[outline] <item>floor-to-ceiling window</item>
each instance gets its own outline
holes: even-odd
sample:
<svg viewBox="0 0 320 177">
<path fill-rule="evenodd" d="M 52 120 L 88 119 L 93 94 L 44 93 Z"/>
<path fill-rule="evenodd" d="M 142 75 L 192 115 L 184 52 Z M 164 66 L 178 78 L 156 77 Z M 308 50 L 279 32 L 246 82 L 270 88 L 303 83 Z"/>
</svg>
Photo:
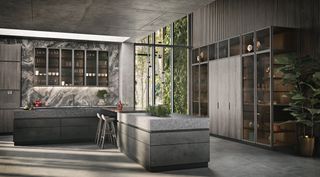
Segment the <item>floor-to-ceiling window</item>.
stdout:
<svg viewBox="0 0 320 177">
<path fill-rule="evenodd" d="M 169 25 L 168 25 L 145 37 L 135 44 L 135 107 L 139 109 L 144 109 L 148 107 L 148 105 L 164 105 L 171 109 L 175 113 L 188 114 L 188 73 L 189 51 L 189 39 L 188 41 L 189 31 L 189 18 L 186 16 Z"/>
</svg>

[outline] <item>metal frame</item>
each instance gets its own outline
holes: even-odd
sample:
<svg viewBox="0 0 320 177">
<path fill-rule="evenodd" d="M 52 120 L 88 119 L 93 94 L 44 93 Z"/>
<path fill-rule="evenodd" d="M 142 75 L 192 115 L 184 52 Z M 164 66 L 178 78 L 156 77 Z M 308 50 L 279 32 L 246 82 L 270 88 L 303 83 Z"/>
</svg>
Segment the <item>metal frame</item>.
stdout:
<svg viewBox="0 0 320 177">
<path fill-rule="evenodd" d="M 170 92 L 171 112 L 174 112 L 174 86 L 173 82 L 174 75 L 173 71 L 174 67 L 173 56 L 174 58 L 174 48 L 186 48 L 187 50 L 187 80 L 188 78 L 187 85 L 187 108 L 189 114 L 190 112 L 190 89 L 189 91 L 190 83 L 190 75 L 191 71 L 189 71 L 190 69 L 190 55 L 192 47 L 190 46 L 191 42 L 191 31 L 190 27 L 192 26 L 192 16 L 190 13 L 187 17 L 188 23 L 187 30 L 188 42 L 187 40 L 188 44 L 187 46 L 183 45 L 174 45 L 174 23 L 170 23 L 170 39 L 171 43 L 170 45 L 162 44 L 156 44 L 155 41 L 155 32 L 151 33 L 152 38 L 152 42 L 150 44 L 150 35 L 148 35 L 148 43 L 134 43 L 134 66 L 136 60 L 136 56 L 137 54 L 135 50 L 137 46 L 144 46 L 148 47 L 148 53 L 151 47 L 151 58 L 152 64 L 151 62 L 152 70 L 152 77 L 150 77 L 149 72 L 149 66 L 148 68 L 147 97 L 147 103 L 149 104 L 150 100 L 149 99 L 150 78 L 152 78 L 152 99 L 151 101 L 152 105 L 155 105 L 155 47 L 171 48 L 170 57 L 170 72 L 171 76 L 170 87 L 171 88 Z M 136 107 L 136 86 L 134 85 L 134 107 Z M 135 71 L 135 66 L 134 67 L 134 83 L 135 83 Z M 164 27 L 163 26 L 162 31 Z"/>
</svg>

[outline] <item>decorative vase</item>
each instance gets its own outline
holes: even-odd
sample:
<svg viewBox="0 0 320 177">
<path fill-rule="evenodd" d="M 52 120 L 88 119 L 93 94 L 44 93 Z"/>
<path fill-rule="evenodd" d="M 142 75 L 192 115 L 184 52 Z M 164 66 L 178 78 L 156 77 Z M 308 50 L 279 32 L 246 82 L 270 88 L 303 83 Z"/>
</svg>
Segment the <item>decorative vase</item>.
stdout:
<svg viewBox="0 0 320 177">
<path fill-rule="evenodd" d="M 304 156 L 311 157 L 314 155 L 315 139 L 314 137 L 302 136 L 300 136 L 299 139 L 299 150 L 300 154 Z"/>
</svg>

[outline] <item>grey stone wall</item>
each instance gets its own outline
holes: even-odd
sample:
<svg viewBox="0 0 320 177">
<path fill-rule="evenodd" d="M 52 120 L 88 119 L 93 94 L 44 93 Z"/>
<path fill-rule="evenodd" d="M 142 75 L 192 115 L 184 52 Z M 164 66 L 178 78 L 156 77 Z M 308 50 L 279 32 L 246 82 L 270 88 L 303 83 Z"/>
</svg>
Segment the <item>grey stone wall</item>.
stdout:
<svg viewBox="0 0 320 177">
<path fill-rule="evenodd" d="M 119 98 L 119 56 L 120 44 L 113 43 L 72 41 L 60 40 L 49 40 L 27 39 L 8 37 L 2 37 L 0 40 L 0 44 L 22 44 L 21 79 L 21 106 L 22 106 L 29 102 L 32 102 L 36 99 L 40 99 L 48 105 L 53 107 L 68 106 L 91 106 L 114 105 L 116 104 Z M 108 87 L 56 87 L 58 86 L 52 87 L 51 86 L 45 87 L 33 87 L 34 67 L 34 49 L 39 47 L 58 48 L 89 50 L 107 50 L 109 53 L 109 83 Z M 96 96 L 97 91 L 104 89 L 108 91 L 108 96 L 106 103 L 98 98 Z"/>
</svg>

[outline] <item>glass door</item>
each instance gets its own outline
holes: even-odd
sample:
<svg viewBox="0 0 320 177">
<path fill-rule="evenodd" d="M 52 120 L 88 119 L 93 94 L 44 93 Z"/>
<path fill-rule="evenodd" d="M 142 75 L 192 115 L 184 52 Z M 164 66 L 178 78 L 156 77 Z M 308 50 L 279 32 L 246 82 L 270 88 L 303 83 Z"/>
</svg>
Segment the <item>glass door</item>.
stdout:
<svg viewBox="0 0 320 177">
<path fill-rule="evenodd" d="M 192 67 L 192 109 L 193 115 L 199 115 L 199 106 L 200 102 L 199 91 L 199 65 L 195 65 L 193 66 Z"/>
<path fill-rule="evenodd" d="M 243 101 L 243 139 L 245 140 L 252 141 L 252 143 L 255 139 L 255 101 L 255 82 L 254 69 L 255 71 L 254 63 L 255 65 L 254 59 L 254 55 L 252 55 L 248 56 L 242 57 L 242 81 Z"/>
<path fill-rule="evenodd" d="M 58 49 L 49 49 L 48 66 L 48 85 L 59 85 L 59 68 L 60 50 Z"/>
<path fill-rule="evenodd" d="M 96 74 L 97 66 L 97 52 L 95 51 L 87 51 L 86 66 L 86 85 L 91 86 L 96 86 L 97 84 L 97 78 L 96 80 L 97 72 Z"/>
<path fill-rule="evenodd" d="M 206 63 L 200 65 L 200 87 L 200 115 L 203 116 L 207 116 L 208 114 L 208 64 Z"/>
<path fill-rule="evenodd" d="M 99 70 L 98 76 L 99 86 L 107 86 L 108 84 L 108 52 L 106 51 L 99 51 L 99 68 L 98 72 Z"/>
<path fill-rule="evenodd" d="M 257 56 L 257 125 L 256 123 L 257 129 L 257 142 L 263 144 L 270 144 L 271 137 L 270 134 L 270 110 L 271 106 L 270 95 L 270 72 L 270 53 L 268 52 L 269 53 L 265 53 L 259 54 Z"/>
<path fill-rule="evenodd" d="M 80 86 L 82 85 L 83 87 L 84 83 L 84 64 L 85 54 L 84 50 L 75 50 L 74 53 L 74 85 Z"/>
<path fill-rule="evenodd" d="M 61 85 L 64 86 L 71 86 L 72 84 L 72 50 L 68 50 L 62 49 L 61 52 Z"/>
<path fill-rule="evenodd" d="M 37 86 L 46 85 L 46 73 L 47 75 L 46 69 L 47 59 L 46 61 L 47 55 L 47 50 L 44 48 L 36 48 L 35 51 L 35 69 L 34 74 L 35 76 L 34 81 L 34 85 Z"/>
</svg>

